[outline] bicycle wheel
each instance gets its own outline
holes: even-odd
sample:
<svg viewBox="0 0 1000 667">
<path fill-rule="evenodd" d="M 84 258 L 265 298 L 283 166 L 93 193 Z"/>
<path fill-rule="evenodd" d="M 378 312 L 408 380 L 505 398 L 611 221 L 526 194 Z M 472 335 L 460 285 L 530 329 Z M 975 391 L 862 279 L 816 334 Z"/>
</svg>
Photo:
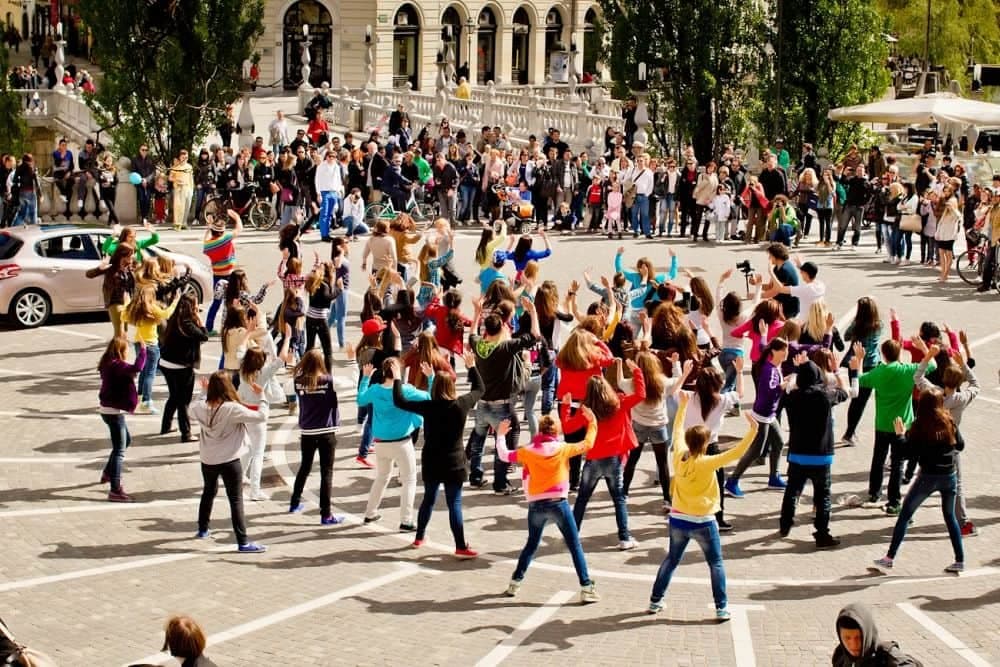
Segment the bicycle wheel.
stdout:
<svg viewBox="0 0 1000 667">
<path fill-rule="evenodd" d="M 200 214 L 200 220 L 201 224 L 207 224 L 207 216 L 212 215 L 214 219 L 218 219 L 219 217 L 224 215 L 224 203 L 221 197 L 213 196 L 214 197 L 207 198 L 202 207 Z"/>
<path fill-rule="evenodd" d="M 970 254 L 968 249 L 959 255 L 956 259 L 956 270 L 963 281 L 972 286 L 977 286 L 981 283 L 983 266 L 983 254 L 980 248 L 973 248 L 973 258 L 970 260 Z"/>
<path fill-rule="evenodd" d="M 251 207 L 249 211 L 249 218 L 254 227 L 258 230 L 266 231 L 271 229 L 274 226 L 277 219 L 274 207 L 269 201 L 263 200 L 257 200 Z"/>
<path fill-rule="evenodd" d="M 410 211 L 410 214 L 415 221 L 422 222 L 433 220 L 436 214 L 436 209 L 433 205 L 424 203 L 416 203 Z"/>
<path fill-rule="evenodd" d="M 385 208 L 384 204 L 378 203 L 372 203 L 366 207 L 364 215 L 365 221 L 373 224 L 380 219 Z"/>
</svg>

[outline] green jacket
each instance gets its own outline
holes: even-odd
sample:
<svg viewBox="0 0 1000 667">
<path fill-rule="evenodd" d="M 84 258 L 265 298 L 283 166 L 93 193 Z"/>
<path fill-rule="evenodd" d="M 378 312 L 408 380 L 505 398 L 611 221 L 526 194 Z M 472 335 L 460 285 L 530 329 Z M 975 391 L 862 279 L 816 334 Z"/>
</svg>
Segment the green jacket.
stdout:
<svg viewBox="0 0 1000 667">
<path fill-rule="evenodd" d="M 417 166 L 418 178 L 421 184 L 427 183 L 427 181 L 432 177 L 432 169 L 428 162 L 421 156 L 414 158 L 413 162 Z"/>
<path fill-rule="evenodd" d="M 877 432 L 894 433 L 894 419 L 899 416 L 903 421 L 904 427 L 908 429 L 914 420 L 913 407 L 914 374 L 920 364 L 914 363 L 904 363 L 898 361 L 887 364 L 880 364 L 859 376 L 859 386 L 875 390 L 875 427 Z M 935 370 L 935 364 L 931 363 L 928 367 L 928 372 Z"/>
<path fill-rule="evenodd" d="M 154 230 L 148 238 L 144 239 L 137 239 L 135 246 L 137 258 L 141 260 L 143 256 L 142 250 L 158 243 L 159 239 L 158 235 Z M 102 245 L 101 250 L 103 255 L 108 256 L 113 255 L 119 244 L 119 240 L 118 236 L 113 235 L 106 238 Z"/>
</svg>

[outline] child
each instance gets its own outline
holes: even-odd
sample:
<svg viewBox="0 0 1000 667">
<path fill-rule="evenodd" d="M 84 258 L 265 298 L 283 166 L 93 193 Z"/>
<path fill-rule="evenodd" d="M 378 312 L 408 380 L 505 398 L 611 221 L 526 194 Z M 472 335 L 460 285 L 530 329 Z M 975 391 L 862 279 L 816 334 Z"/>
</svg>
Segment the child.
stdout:
<svg viewBox="0 0 1000 667">
<path fill-rule="evenodd" d="M 895 641 L 881 641 L 871 610 L 865 604 L 853 603 L 844 607 L 838 615 L 836 623 L 838 643 L 832 657 L 832 667 L 854 667 L 858 665 L 896 665 L 900 667 L 919 665 L 910 656 L 902 652 Z"/>
<path fill-rule="evenodd" d="M 588 188 L 587 193 L 587 204 L 590 210 L 590 223 L 588 228 L 588 232 L 593 232 L 599 230 L 603 216 L 604 190 L 603 181 L 595 179 Z"/>
<path fill-rule="evenodd" d="M 628 530 L 628 512 L 622 484 L 622 466 L 627 454 L 638 445 L 633 429 L 631 410 L 647 398 L 642 370 L 629 359 L 627 365 L 632 374 L 633 392 L 628 395 L 616 391 L 603 376 L 594 376 L 589 379 L 583 405 L 590 408 L 598 420 L 598 444 L 587 452 L 574 509 L 574 517 L 579 531 L 589 500 L 598 481 L 603 478 L 606 482 L 613 501 L 618 532 L 618 550 L 631 550 L 639 545 Z M 564 427 L 571 432 L 583 427 L 583 419 L 578 413 L 573 418 L 569 417 L 569 405 L 564 402 L 561 417 Z"/>
<path fill-rule="evenodd" d="M 154 189 L 152 194 L 153 200 L 153 206 L 154 224 L 165 224 L 168 214 L 168 186 L 166 178 L 161 175 L 157 175 L 154 184 Z"/>
<path fill-rule="evenodd" d="M 343 220 L 345 228 L 345 233 L 349 241 L 355 241 L 357 236 L 369 233 L 369 229 L 364 222 L 364 213 L 365 203 L 363 199 L 359 188 L 353 188 L 350 193 L 343 202 Z"/>
<path fill-rule="evenodd" d="M 611 240 L 616 232 L 618 240 L 622 239 L 622 232 L 621 221 L 623 197 L 620 184 L 615 183 L 612 187 L 611 191 L 607 193 L 607 203 L 604 220 L 604 229 Z"/>
<path fill-rule="evenodd" d="M 510 429 L 510 422 L 505 420 L 498 425 L 496 443 L 498 459 L 505 463 L 521 463 L 527 475 L 528 525 L 528 539 L 519 557 L 517 565 L 505 594 L 509 597 L 517 596 L 527 570 L 539 546 L 545 525 L 550 519 L 557 524 L 570 551 L 581 588 L 581 603 L 591 603 L 599 601 L 594 581 L 590 578 L 575 521 L 567 501 L 569 482 L 569 458 L 585 454 L 593 447 L 597 433 L 597 419 L 588 407 L 584 406 L 580 409 L 587 421 L 586 435 L 581 442 L 569 444 L 559 439 L 560 429 L 556 421 L 547 415 L 539 420 L 539 433 L 528 446 L 510 452 L 506 445 L 506 436 Z"/>
<path fill-rule="evenodd" d="M 453 250 L 449 249 L 443 256 L 439 257 L 436 245 L 432 243 L 425 243 L 418 256 L 420 280 L 422 281 L 420 289 L 417 295 L 417 301 L 423 309 L 431 301 L 435 288 L 439 287 L 441 282 L 441 268 L 451 260 L 454 254 Z"/>
<path fill-rule="evenodd" d="M 728 186 L 724 184 L 720 184 L 717 189 L 717 193 L 709 205 L 710 216 L 715 222 L 716 242 L 724 241 L 726 237 L 726 230 L 731 213 L 733 201 L 730 195 Z"/>
<path fill-rule="evenodd" d="M 269 336 L 262 339 L 262 345 L 268 349 L 259 348 L 248 350 L 244 356 L 240 368 L 240 384 L 237 390 L 237 394 L 241 403 L 252 410 L 259 409 L 261 395 L 257 392 L 269 384 L 284 364 L 280 357 L 275 352 L 273 340 Z M 269 496 L 261 490 L 260 482 L 267 436 L 267 422 L 246 424 L 248 448 L 241 461 L 250 483 L 250 500 L 255 501 L 269 500 Z"/>
<path fill-rule="evenodd" d="M 125 361 L 127 342 L 124 336 L 118 335 L 110 341 L 97 367 L 102 380 L 99 394 L 101 418 L 109 428 L 112 449 L 101 477 L 101 484 L 110 482 L 108 500 L 112 502 L 132 502 L 133 498 L 126 493 L 122 485 L 122 468 L 126 449 L 132 441 L 125 419 L 126 414 L 134 412 L 138 402 L 135 380 L 135 376 L 143 370 L 147 356 L 144 344 L 138 344 L 134 363 L 130 364 Z"/>
<path fill-rule="evenodd" d="M 577 223 L 577 219 L 570 207 L 569 203 L 564 201 L 560 203 L 559 208 L 552 221 L 555 227 L 559 229 L 564 233 L 572 234 Z"/>
</svg>

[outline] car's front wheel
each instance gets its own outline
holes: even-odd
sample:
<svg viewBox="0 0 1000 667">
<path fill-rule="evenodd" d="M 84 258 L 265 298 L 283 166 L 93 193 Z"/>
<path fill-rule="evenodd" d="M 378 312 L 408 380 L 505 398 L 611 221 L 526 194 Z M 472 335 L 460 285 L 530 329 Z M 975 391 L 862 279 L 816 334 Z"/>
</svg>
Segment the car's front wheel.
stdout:
<svg viewBox="0 0 1000 667">
<path fill-rule="evenodd" d="M 185 285 L 183 289 L 183 293 L 193 295 L 199 307 L 202 303 L 203 297 L 202 289 L 198 283 L 193 280 L 189 280 Z"/>
<path fill-rule="evenodd" d="M 9 314 L 16 324 L 25 328 L 33 328 L 43 325 L 49 318 L 52 312 L 51 299 L 41 290 L 31 288 L 24 290 L 16 295 L 11 302 Z"/>
</svg>

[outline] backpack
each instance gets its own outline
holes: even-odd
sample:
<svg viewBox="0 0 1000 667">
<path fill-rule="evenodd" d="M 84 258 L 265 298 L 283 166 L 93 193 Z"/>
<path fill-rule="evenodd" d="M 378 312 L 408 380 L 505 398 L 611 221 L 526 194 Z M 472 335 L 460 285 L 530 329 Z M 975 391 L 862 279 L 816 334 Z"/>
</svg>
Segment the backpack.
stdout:
<svg viewBox="0 0 1000 667">
<path fill-rule="evenodd" d="M 588 189 L 587 200 L 590 205 L 600 205 L 602 202 L 602 186 L 598 183 L 593 183 Z"/>
</svg>

